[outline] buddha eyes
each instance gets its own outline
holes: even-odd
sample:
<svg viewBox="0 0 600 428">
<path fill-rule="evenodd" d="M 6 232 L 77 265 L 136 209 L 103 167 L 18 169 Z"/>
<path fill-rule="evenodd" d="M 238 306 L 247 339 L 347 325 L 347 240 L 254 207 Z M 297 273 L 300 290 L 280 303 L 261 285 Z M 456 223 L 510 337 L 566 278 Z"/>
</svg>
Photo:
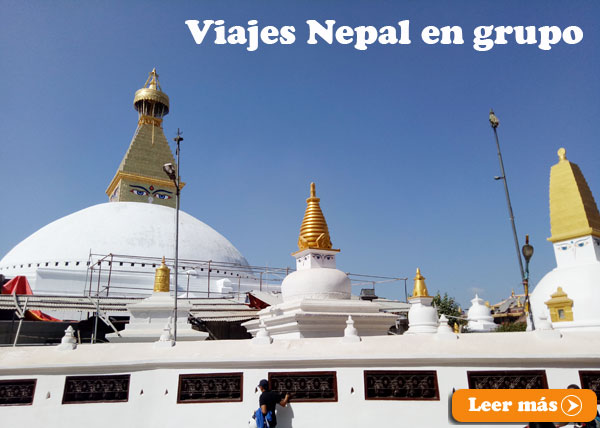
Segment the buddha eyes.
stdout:
<svg viewBox="0 0 600 428">
<path fill-rule="evenodd" d="M 157 189 L 153 186 L 150 186 L 149 189 L 139 185 L 130 185 L 131 189 L 131 193 L 138 196 L 150 196 L 155 197 L 162 200 L 167 200 L 172 198 L 170 191 L 163 189 Z"/>
</svg>

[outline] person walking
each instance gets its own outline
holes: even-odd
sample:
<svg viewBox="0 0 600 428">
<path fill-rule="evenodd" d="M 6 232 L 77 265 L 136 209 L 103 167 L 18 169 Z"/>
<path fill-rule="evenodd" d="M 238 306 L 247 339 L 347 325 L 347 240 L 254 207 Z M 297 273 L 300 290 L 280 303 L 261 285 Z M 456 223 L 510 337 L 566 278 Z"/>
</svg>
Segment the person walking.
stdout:
<svg viewBox="0 0 600 428">
<path fill-rule="evenodd" d="M 269 428 L 273 428 L 277 426 L 276 405 L 278 404 L 284 408 L 290 400 L 290 395 L 286 394 L 284 397 L 276 391 L 271 391 L 269 388 L 269 382 L 265 379 L 263 379 L 259 382 L 258 387 L 262 392 L 259 399 L 259 409 L 267 423 Z M 270 421 L 268 417 L 269 411 L 271 415 Z"/>
</svg>

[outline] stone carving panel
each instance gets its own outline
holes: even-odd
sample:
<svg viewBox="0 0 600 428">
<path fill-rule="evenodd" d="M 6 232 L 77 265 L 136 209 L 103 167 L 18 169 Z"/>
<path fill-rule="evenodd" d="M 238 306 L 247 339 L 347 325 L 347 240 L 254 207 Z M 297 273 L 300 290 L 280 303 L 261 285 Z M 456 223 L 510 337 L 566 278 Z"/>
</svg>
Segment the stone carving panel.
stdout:
<svg viewBox="0 0 600 428">
<path fill-rule="evenodd" d="M 269 382 L 272 390 L 277 391 L 283 395 L 287 393 L 291 393 L 293 402 L 320 402 L 324 401 L 337 402 L 337 383 L 336 372 L 279 372 L 277 373 L 269 373 Z"/>
<path fill-rule="evenodd" d="M 34 396 L 36 384 L 36 379 L 18 379 L 16 380 L 8 380 L 0 381 L 0 406 L 23 405 L 32 405 Z"/>
<path fill-rule="evenodd" d="M 548 387 L 545 370 L 528 370 L 526 371 L 518 370 L 512 371 L 468 371 L 467 373 L 469 388 L 472 389 L 547 389 Z"/>
<path fill-rule="evenodd" d="M 124 375 L 79 376 L 66 376 L 63 398 L 63 404 L 87 403 L 98 402 L 124 402 L 128 401 L 130 380 L 130 374 Z"/>
<path fill-rule="evenodd" d="M 436 371 L 416 371 L 390 370 L 388 371 L 364 371 L 365 400 L 439 400 L 439 394 Z"/>
<path fill-rule="evenodd" d="M 243 373 L 238 373 L 197 374 L 183 374 L 179 376 L 179 385 L 177 403 L 183 403 L 223 402 L 242 401 L 243 397 Z"/>
</svg>

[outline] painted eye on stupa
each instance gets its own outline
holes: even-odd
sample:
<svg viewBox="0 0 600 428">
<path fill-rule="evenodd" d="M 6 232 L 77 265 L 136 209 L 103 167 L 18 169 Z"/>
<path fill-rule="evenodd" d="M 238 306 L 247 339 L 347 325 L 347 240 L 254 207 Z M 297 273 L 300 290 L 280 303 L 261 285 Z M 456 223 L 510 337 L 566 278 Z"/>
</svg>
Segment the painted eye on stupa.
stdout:
<svg viewBox="0 0 600 428">
<path fill-rule="evenodd" d="M 152 192 L 152 196 L 162 200 L 167 200 L 172 198 L 172 192 L 169 191 L 164 189 L 156 189 L 153 187 L 151 187 Z"/>
<path fill-rule="evenodd" d="M 138 196 L 147 196 L 151 193 L 145 187 L 137 185 L 130 185 L 131 189 L 130 192 Z"/>
</svg>

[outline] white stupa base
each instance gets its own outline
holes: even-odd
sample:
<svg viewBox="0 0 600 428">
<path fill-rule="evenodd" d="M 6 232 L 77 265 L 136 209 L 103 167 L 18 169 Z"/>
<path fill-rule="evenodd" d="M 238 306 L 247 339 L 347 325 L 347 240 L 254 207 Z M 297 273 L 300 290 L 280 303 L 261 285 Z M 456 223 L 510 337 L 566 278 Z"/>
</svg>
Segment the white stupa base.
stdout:
<svg viewBox="0 0 600 428">
<path fill-rule="evenodd" d="M 169 293 L 163 292 L 154 292 L 152 296 L 139 303 L 129 305 L 130 319 L 129 323 L 123 331 L 116 333 L 107 334 L 106 337 L 110 342 L 154 342 L 158 341 L 165 327 L 173 316 L 173 307 L 174 303 L 173 298 Z M 189 305 L 183 302 L 178 302 L 177 319 L 177 341 L 194 341 L 203 340 L 208 337 L 208 333 L 194 330 L 188 322 Z"/>
<path fill-rule="evenodd" d="M 600 331 L 600 322 L 591 320 L 589 321 L 572 321 L 552 322 L 552 327 L 559 330 L 580 331 Z M 538 328 L 539 318 L 534 321 L 536 322 L 535 327 Z"/>
<path fill-rule="evenodd" d="M 429 296 L 425 296 L 421 297 L 415 297 L 409 298 L 409 300 L 411 307 L 408 314 L 409 328 L 404 334 L 432 334 L 437 333 L 439 324 L 437 311 L 435 307 L 431 306 L 433 297 Z"/>
<path fill-rule="evenodd" d="M 411 325 L 407 331 L 403 334 L 433 334 L 437 333 L 438 324 L 437 323 L 433 324 L 429 324 Z"/>
<path fill-rule="evenodd" d="M 468 325 L 468 330 L 471 332 L 488 332 L 495 331 L 499 326 L 492 321 L 486 320 L 469 320 Z"/>
<path fill-rule="evenodd" d="M 380 312 L 380 307 L 375 303 L 366 301 L 348 300 L 341 300 L 301 299 L 269 307 L 259 312 L 259 319 L 246 322 L 242 324 L 254 337 L 258 331 L 262 322 L 272 338 L 277 339 L 291 339 L 325 337 L 343 337 L 349 315 L 351 316 L 359 336 L 370 336 L 387 335 L 388 330 L 396 321 L 396 315 Z"/>
</svg>

